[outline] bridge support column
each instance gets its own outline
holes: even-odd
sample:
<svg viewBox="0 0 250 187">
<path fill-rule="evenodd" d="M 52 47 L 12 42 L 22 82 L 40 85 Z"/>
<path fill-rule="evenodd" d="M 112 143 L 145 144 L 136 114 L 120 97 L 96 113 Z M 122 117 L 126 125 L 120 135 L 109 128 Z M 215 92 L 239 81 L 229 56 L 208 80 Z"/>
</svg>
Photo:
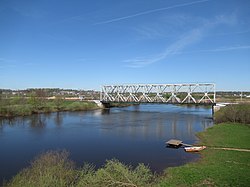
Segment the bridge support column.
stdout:
<svg viewBox="0 0 250 187">
<path fill-rule="evenodd" d="M 109 102 L 101 102 L 104 109 L 105 108 L 111 108 L 111 106 Z"/>
<path fill-rule="evenodd" d="M 104 104 L 99 100 L 93 100 L 96 105 L 101 108 L 105 108 Z"/>
<path fill-rule="evenodd" d="M 219 110 L 215 103 L 212 105 L 212 116 L 214 116 L 214 113 Z"/>
</svg>

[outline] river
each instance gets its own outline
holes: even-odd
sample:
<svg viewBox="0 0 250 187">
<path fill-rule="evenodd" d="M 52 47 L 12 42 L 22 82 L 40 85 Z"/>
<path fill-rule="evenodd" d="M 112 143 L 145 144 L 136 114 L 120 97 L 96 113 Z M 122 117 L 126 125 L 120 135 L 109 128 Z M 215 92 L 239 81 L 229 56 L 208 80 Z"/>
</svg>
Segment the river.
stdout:
<svg viewBox="0 0 250 187">
<path fill-rule="evenodd" d="M 115 158 L 126 164 L 131 164 L 135 166 L 139 163 L 143 163 L 149 166 L 153 171 L 162 172 L 165 168 L 175 166 L 181 165 L 199 158 L 199 154 L 192 154 L 184 152 L 183 148 L 177 149 L 172 149 L 165 146 L 166 141 L 173 138 L 182 140 L 188 144 L 197 143 L 198 139 L 195 135 L 198 132 L 203 131 L 208 127 L 213 125 L 212 114 L 211 109 L 202 107 L 196 107 L 159 104 L 145 104 L 140 105 L 102 110 L 75 112 L 64 112 L 34 115 L 9 119 L 0 119 L 0 180 L 6 179 L 8 180 L 24 167 L 27 167 L 32 159 L 39 154 L 48 150 L 52 150 L 65 149 L 70 152 L 70 157 L 79 167 L 85 162 L 93 163 L 97 168 L 103 165 L 107 159 Z"/>
</svg>

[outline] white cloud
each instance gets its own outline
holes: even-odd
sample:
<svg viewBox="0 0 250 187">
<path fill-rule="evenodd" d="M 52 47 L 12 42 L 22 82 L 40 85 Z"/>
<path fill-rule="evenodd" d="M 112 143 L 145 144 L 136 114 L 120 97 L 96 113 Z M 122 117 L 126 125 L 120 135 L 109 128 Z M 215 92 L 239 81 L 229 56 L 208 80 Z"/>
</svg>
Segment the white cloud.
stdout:
<svg viewBox="0 0 250 187">
<path fill-rule="evenodd" d="M 153 25 L 149 25 L 145 26 L 145 25 L 137 27 L 138 28 L 131 28 L 137 33 L 138 37 L 137 37 L 139 40 L 144 39 L 142 40 L 146 39 L 150 39 L 165 38 L 170 36 L 171 34 L 166 35 L 166 33 L 168 28 L 165 28 L 165 25 L 155 24 Z"/>
<path fill-rule="evenodd" d="M 138 41 L 139 40 L 149 40 L 156 39 L 173 38 L 180 35 L 181 34 L 199 26 L 205 24 L 203 23 L 207 21 L 203 18 L 190 16 L 189 14 L 183 13 L 176 13 L 172 14 L 167 14 L 158 18 L 152 22 L 144 23 L 135 27 L 131 29 L 136 32 Z"/>
<path fill-rule="evenodd" d="M 211 20 L 205 20 L 201 25 L 196 28 L 191 30 L 185 34 L 181 36 L 181 37 L 171 44 L 161 53 L 153 57 L 144 57 L 146 58 L 140 57 L 136 57 L 133 59 L 125 60 L 122 62 L 126 63 L 125 67 L 136 68 L 141 68 L 165 59 L 170 55 L 173 55 L 182 53 L 182 50 L 189 46 L 194 44 L 198 42 L 204 38 L 207 34 L 210 31 L 214 28 L 222 24 L 232 24 L 232 22 L 235 22 L 235 18 L 230 16 L 229 17 L 225 16 L 218 16 Z M 226 49 L 220 49 L 222 50 L 220 51 L 224 50 Z M 219 51 L 218 48 L 217 51 Z"/>
<path fill-rule="evenodd" d="M 166 50 L 152 58 L 141 58 L 136 57 L 135 59 L 126 60 L 123 62 L 127 63 L 126 67 L 136 68 L 140 68 L 157 62 L 162 60 L 166 58 L 170 55 L 172 55 L 176 54 L 188 45 L 190 45 L 196 42 L 202 38 L 203 34 L 201 30 L 202 29 L 194 29 L 187 34 L 183 36 L 178 40 L 167 47 Z"/>
</svg>

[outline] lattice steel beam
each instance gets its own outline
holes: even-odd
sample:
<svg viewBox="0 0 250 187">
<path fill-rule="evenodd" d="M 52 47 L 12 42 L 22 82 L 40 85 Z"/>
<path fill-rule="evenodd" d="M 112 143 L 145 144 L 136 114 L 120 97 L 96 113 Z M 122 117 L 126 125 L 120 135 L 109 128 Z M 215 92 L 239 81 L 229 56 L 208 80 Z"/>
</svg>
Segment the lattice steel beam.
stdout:
<svg viewBox="0 0 250 187">
<path fill-rule="evenodd" d="M 102 86 L 102 91 L 100 97 L 102 102 L 124 102 L 145 103 L 177 103 L 181 104 L 185 103 L 204 104 L 215 104 L 216 100 L 215 84 L 211 83 L 199 83 L 195 84 L 194 83 L 190 84 L 138 84 L 116 85 L 106 85 Z"/>
</svg>

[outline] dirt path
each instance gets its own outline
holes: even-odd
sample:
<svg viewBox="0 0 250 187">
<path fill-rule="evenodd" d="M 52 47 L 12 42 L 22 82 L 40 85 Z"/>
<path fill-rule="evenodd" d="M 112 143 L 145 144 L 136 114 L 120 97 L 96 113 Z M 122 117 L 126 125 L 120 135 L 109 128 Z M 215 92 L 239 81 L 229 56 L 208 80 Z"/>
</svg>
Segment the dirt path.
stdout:
<svg viewBox="0 0 250 187">
<path fill-rule="evenodd" d="M 231 148 L 216 148 L 210 147 L 210 149 L 224 150 L 228 150 L 237 151 L 246 152 L 250 152 L 250 149 L 245 149 Z"/>
</svg>

